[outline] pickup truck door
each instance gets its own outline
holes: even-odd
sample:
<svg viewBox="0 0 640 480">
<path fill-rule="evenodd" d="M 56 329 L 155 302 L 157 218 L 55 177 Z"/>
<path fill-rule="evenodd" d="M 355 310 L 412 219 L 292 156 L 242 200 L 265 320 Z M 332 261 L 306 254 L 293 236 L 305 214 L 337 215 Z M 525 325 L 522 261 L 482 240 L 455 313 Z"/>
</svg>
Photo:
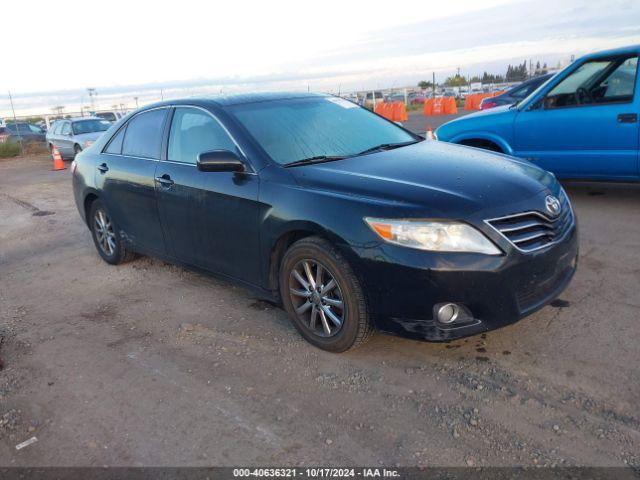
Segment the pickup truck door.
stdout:
<svg viewBox="0 0 640 480">
<path fill-rule="evenodd" d="M 640 96 L 635 89 L 638 67 L 638 55 L 626 55 L 587 59 L 554 82 L 517 114 L 514 125 L 514 152 L 517 156 L 525 158 L 545 169 L 564 177 L 583 178 L 635 179 L 639 177 L 638 165 Z"/>
</svg>

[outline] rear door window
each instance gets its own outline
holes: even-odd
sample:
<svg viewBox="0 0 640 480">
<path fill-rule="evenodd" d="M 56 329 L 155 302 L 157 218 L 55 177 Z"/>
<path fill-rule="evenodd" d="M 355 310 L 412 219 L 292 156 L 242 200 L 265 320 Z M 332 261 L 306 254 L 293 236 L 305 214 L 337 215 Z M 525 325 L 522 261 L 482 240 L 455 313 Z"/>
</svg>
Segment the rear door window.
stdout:
<svg viewBox="0 0 640 480">
<path fill-rule="evenodd" d="M 163 127 L 167 111 L 166 109 L 157 109 L 138 114 L 130 120 L 127 126 L 122 147 L 122 155 L 153 159 L 160 159 L 162 139 Z"/>
<path fill-rule="evenodd" d="M 59 132 L 63 135 L 69 135 L 71 132 L 71 127 L 69 122 L 64 122 L 62 125 L 61 132 Z"/>
<path fill-rule="evenodd" d="M 122 147 L 125 134 L 126 128 L 122 127 L 118 132 L 111 140 L 108 145 L 104 151 L 104 153 L 113 154 L 118 154 L 118 155 L 122 153 Z"/>
</svg>

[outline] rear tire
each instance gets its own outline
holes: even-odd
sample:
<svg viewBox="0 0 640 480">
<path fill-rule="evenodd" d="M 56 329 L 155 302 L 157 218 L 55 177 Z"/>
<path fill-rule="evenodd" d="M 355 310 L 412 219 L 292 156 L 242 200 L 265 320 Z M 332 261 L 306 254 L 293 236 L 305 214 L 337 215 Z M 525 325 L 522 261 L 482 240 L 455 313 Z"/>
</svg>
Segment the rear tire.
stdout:
<svg viewBox="0 0 640 480">
<path fill-rule="evenodd" d="M 281 262 L 279 277 L 280 291 L 285 309 L 300 333 L 308 342 L 321 349 L 333 352 L 343 352 L 361 345 L 371 337 L 374 331 L 361 285 L 347 261 L 331 243 L 319 237 L 307 237 L 296 242 L 287 250 Z"/>
<path fill-rule="evenodd" d="M 119 229 L 117 225 L 101 200 L 94 200 L 91 205 L 89 217 L 90 227 L 95 246 L 99 254 L 105 262 L 114 265 L 125 263 L 135 258 L 135 254 L 126 248 Z"/>
</svg>

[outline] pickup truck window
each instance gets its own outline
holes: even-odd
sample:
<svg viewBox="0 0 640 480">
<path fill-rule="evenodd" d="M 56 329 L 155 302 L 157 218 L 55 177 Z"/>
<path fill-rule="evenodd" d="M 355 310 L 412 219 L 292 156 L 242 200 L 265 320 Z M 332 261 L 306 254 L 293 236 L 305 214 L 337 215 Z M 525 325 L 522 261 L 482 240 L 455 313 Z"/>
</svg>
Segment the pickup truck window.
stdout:
<svg viewBox="0 0 640 480">
<path fill-rule="evenodd" d="M 632 101 L 634 93 L 638 60 L 637 56 L 618 57 L 592 60 L 584 63 L 552 89 L 546 96 L 544 102 L 545 109 L 614 103 L 628 103 Z"/>
</svg>

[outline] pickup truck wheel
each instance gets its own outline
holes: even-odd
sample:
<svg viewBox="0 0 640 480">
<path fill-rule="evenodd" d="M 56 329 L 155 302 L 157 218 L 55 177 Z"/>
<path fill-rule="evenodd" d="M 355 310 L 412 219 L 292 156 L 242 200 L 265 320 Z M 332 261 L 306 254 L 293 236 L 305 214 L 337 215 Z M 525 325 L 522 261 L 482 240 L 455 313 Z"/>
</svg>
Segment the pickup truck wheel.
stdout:
<svg viewBox="0 0 640 480">
<path fill-rule="evenodd" d="M 333 352 L 344 352 L 363 343 L 374 333 L 363 291 L 359 281 L 344 257 L 327 241 L 318 237 L 308 237 L 294 243 L 287 251 L 282 260 L 280 271 L 280 290 L 284 306 L 297 329 L 308 342 L 322 349 Z"/>
</svg>

